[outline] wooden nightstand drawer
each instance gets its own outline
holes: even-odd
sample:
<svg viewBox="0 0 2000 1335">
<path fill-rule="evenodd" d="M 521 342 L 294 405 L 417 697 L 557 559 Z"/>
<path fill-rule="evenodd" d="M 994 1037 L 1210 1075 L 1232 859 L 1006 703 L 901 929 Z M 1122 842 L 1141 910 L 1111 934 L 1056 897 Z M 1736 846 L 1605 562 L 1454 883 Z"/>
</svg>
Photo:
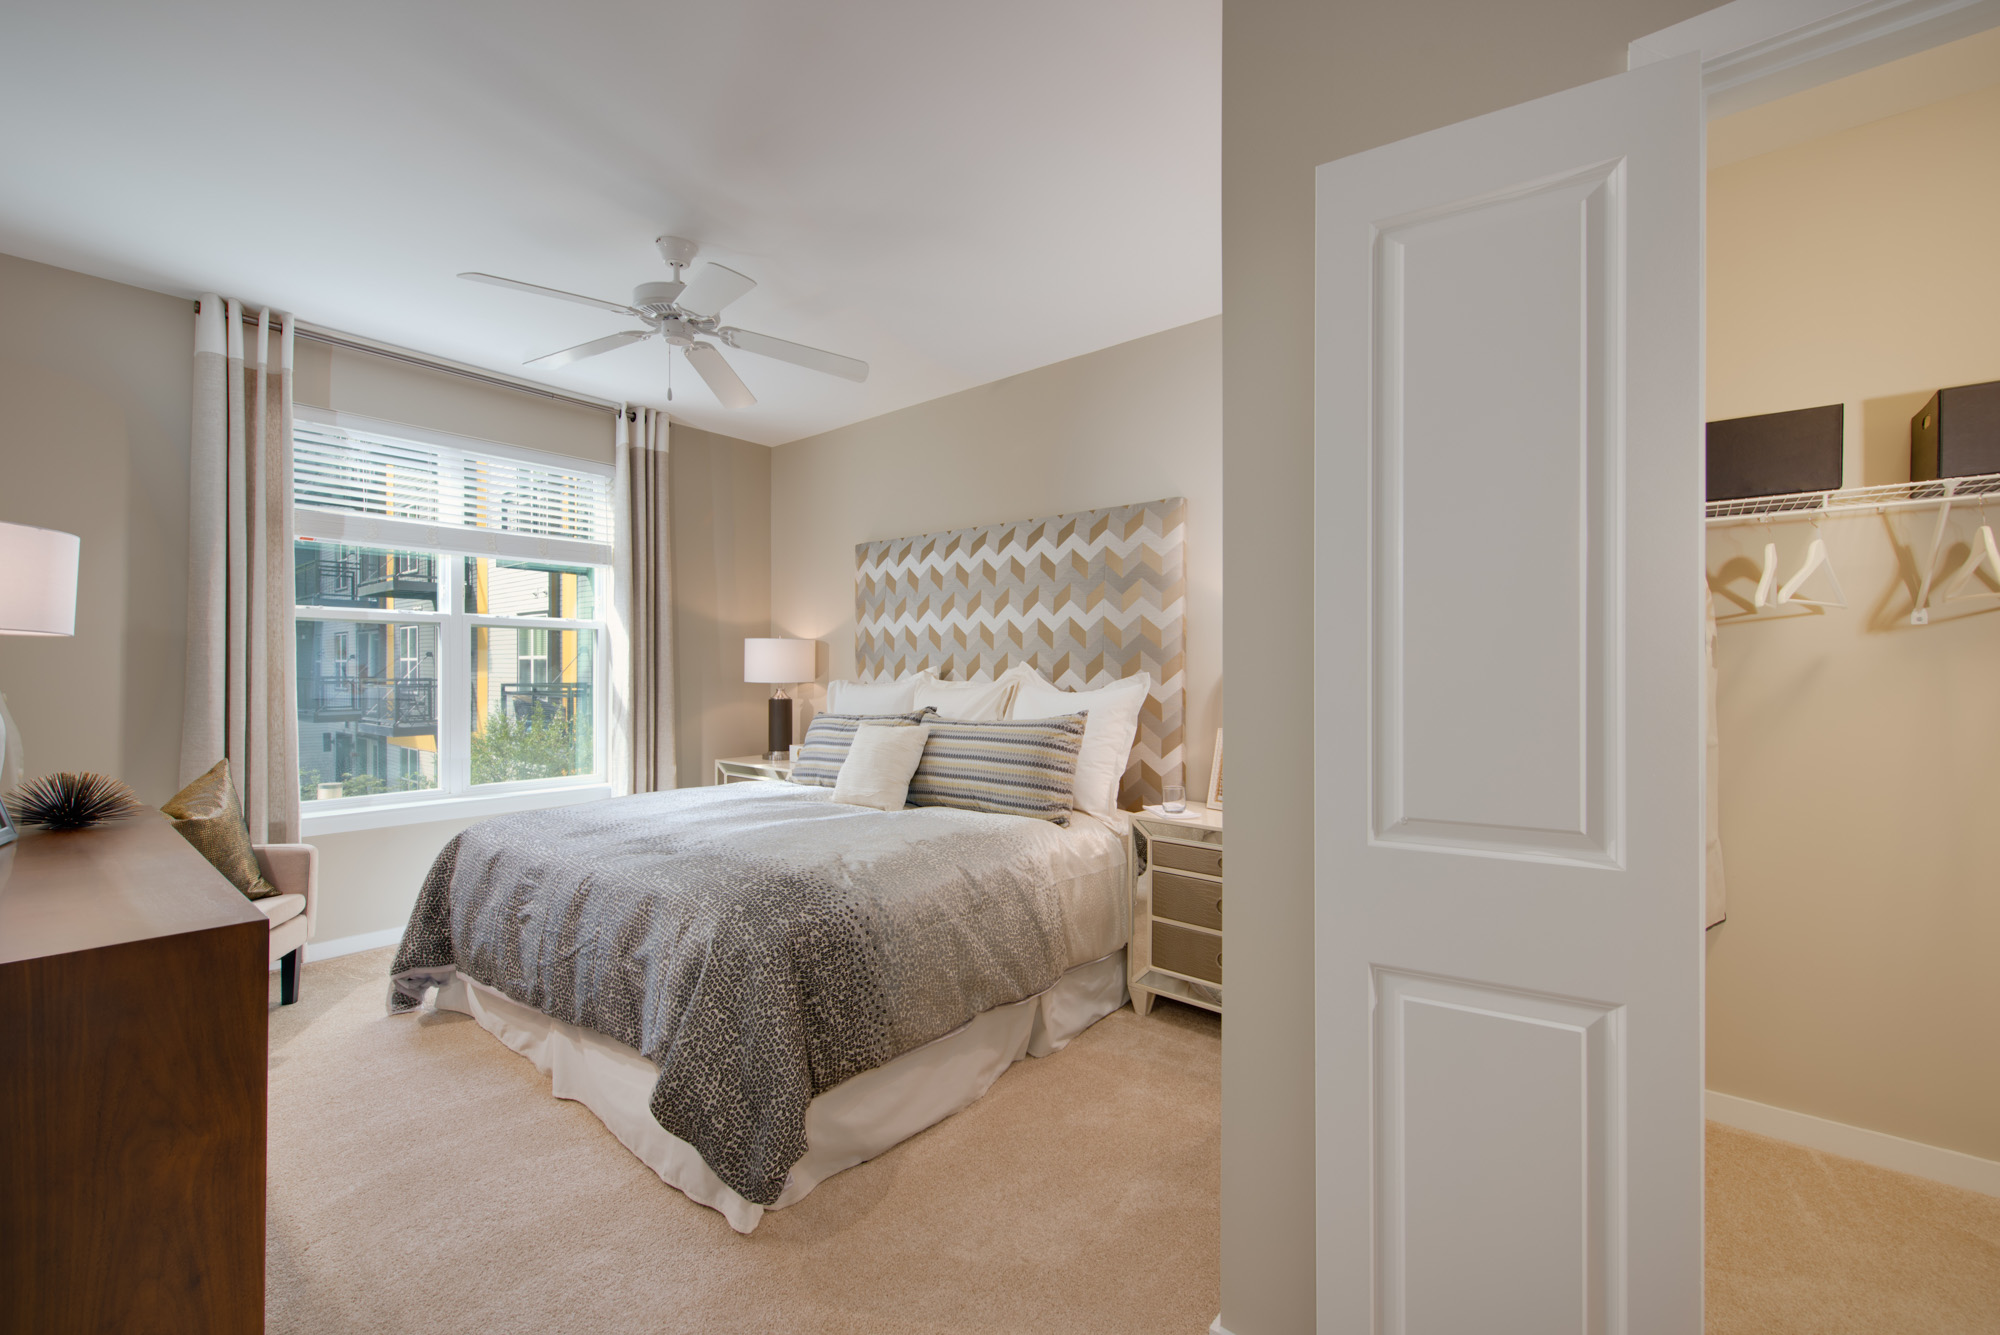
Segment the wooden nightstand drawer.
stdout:
<svg viewBox="0 0 2000 1335">
<path fill-rule="evenodd" d="M 1222 883 L 1156 870 L 1152 875 L 1153 913 L 1157 917 L 1217 930 L 1222 930 Z"/>
<path fill-rule="evenodd" d="M 1152 926 L 1152 962 L 1157 968 L 1217 983 L 1222 981 L 1222 937 L 1170 923 L 1156 920 Z"/>
<path fill-rule="evenodd" d="M 1221 877 L 1223 868 L 1223 853 L 1221 849 L 1198 847 L 1155 840 L 1153 844 L 1153 861 L 1159 866 L 1206 875 Z"/>
</svg>

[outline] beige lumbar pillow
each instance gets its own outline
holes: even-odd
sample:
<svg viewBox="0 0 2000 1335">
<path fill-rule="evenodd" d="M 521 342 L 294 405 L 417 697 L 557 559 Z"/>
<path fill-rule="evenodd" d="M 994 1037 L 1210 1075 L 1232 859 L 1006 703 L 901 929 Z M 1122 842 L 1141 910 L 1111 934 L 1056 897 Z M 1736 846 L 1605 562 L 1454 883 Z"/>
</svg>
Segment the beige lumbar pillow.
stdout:
<svg viewBox="0 0 2000 1335">
<path fill-rule="evenodd" d="M 893 811 L 902 810 L 906 804 L 910 782 L 923 755 L 930 728 L 924 724 L 869 723 L 858 726 L 833 788 L 832 798 L 836 802 Z"/>
<path fill-rule="evenodd" d="M 225 758 L 163 805 L 161 811 L 175 821 L 175 828 L 222 874 L 248 898 L 257 899 L 280 893 L 262 877 L 250 840 L 249 833 Z"/>
</svg>

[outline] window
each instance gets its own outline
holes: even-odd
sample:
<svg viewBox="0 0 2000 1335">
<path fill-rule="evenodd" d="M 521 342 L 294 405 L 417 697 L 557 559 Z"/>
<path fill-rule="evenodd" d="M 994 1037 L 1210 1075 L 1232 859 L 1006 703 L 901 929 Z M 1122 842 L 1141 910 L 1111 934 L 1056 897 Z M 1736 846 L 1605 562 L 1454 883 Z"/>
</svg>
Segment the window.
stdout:
<svg viewBox="0 0 2000 1335">
<path fill-rule="evenodd" d="M 610 478 L 586 463 L 536 459 L 449 437 L 412 440 L 343 418 L 302 412 L 295 435 L 295 627 L 301 796 L 311 813 L 603 781 L 605 606 L 609 583 Z"/>
</svg>

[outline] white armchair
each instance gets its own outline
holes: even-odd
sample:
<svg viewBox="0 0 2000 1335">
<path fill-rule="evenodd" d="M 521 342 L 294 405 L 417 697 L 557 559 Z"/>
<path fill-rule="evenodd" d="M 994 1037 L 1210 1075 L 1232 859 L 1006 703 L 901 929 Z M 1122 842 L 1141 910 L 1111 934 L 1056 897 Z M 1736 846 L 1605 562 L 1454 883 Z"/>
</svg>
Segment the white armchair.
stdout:
<svg viewBox="0 0 2000 1335">
<path fill-rule="evenodd" d="M 281 893 L 252 901 L 270 921 L 270 961 L 281 969 L 281 1004 L 288 1005 L 297 1002 L 304 945 L 314 934 L 316 927 L 317 887 L 317 848 L 308 844 L 270 844 L 252 846 L 262 874 Z"/>
</svg>

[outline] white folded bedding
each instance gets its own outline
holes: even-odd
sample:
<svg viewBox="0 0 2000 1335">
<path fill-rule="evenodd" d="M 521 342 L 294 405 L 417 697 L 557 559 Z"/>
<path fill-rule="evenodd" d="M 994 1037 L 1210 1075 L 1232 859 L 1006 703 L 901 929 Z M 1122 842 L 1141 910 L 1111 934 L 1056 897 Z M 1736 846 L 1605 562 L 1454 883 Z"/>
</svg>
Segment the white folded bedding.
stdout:
<svg viewBox="0 0 2000 1335">
<path fill-rule="evenodd" d="M 467 1014 L 550 1077 L 555 1096 L 581 1102 L 664 1181 L 719 1212 L 741 1234 L 753 1231 L 766 1210 L 791 1206 L 836 1172 L 870 1159 L 977 1100 L 1015 1060 L 1057 1052 L 1078 1033 L 1124 1004 L 1126 993 L 1123 911 L 1105 912 L 1105 906 L 1077 904 L 1070 920 L 1095 924 L 1078 932 L 1079 941 L 1115 933 L 1119 948 L 1069 969 L 1046 993 L 982 1013 L 961 1028 L 814 1097 L 805 1115 L 809 1151 L 792 1166 L 784 1191 L 770 1208 L 749 1201 L 721 1181 L 692 1146 L 663 1129 L 650 1113 L 649 1101 L 659 1072 L 635 1049 L 597 1032 L 551 1018 L 459 973 L 436 991 L 436 1007 Z"/>
</svg>

